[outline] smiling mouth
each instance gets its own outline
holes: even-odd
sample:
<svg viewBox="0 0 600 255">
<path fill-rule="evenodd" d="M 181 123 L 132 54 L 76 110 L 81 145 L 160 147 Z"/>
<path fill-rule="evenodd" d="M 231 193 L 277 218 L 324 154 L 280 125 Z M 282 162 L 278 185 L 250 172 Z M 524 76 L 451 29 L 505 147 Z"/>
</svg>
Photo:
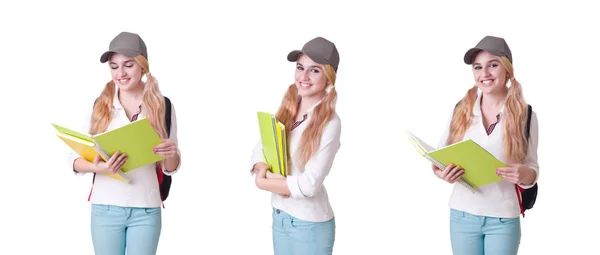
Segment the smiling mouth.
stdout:
<svg viewBox="0 0 600 255">
<path fill-rule="evenodd" d="M 491 79 L 486 79 L 488 80 L 483 80 L 482 79 L 481 84 L 485 86 L 488 86 L 494 83 L 492 82 L 495 80 Z"/>
<path fill-rule="evenodd" d="M 306 83 L 300 83 L 300 85 L 301 87 L 306 89 L 312 87 L 312 84 Z"/>
<path fill-rule="evenodd" d="M 130 78 L 124 78 L 122 79 L 118 79 L 118 82 L 121 84 L 125 84 L 129 82 Z"/>
</svg>

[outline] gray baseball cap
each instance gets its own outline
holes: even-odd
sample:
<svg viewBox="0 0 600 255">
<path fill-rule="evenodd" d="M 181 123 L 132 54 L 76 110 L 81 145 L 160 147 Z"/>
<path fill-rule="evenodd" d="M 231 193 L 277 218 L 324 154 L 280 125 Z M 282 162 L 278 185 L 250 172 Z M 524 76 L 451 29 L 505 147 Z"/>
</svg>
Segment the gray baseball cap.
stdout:
<svg viewBox="0 0 600 255">
<path fill-rule="evenodd" d="M 103 53 L 100 59 L 101 63 L 104 63 L 108 61 L 111 54 L 118 53 L 124 55 L 128 57 L 134 57 L 138 55 L 143 55 L 146 59 L 148 58 L 146 45 L 142 39 L 138 34 L 127 32 L 121 32 L 111 41 L 109 46 L 109 50 Z"/>
<path fill-rule="evenodd" d="M 307 42 L 303 47 L 302 50 L 295 50 L 290 52 L 287 57 L 288 61 L 293 62 L 297 61 L 301 54 L 305 54 L 312 60 L 317 63 L 322 64 L 330 64 L 337 73 L 339 61 L 339 54 L 335 45 L 335 44 L 324 38 L 320 37 L 317 37 Z"/>
<path fill-rule="evenodd" d="M 486 36 L 473 48 L 469 49 L 464 56 L 464 62 L 469 65 L 473 63 L 475 56 L 481 51 L 485 51 L 490 53 L 496 56 L 506 56 L 512 64 L 512 56 L 511 51 L 505 40 L 503 38 L 491 36 Z"/>
</svg>

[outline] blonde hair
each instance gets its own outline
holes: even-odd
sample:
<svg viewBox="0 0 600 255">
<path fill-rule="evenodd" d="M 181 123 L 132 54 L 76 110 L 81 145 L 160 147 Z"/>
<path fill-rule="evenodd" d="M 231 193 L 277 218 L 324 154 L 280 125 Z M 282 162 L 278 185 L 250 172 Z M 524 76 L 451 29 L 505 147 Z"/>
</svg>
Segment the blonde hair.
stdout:
<svg viewBox="0 0 600 255">
<path fill-rule="evenodd" d="M 139 55 L 133 58 L 142 68 L 142 75 L 146 74 L 147 79 L 145 83 L 143 92 L 142 111 L 153 127 L 162 139 L 167 137 L 166 129 L 164 121 L 165 113 L 165 105 L 163 96 L 159 90 L 157 81 L 150 73 L 149 64 L 146 58 L 141 55 Z M 90 134 L 97 134 L 106 131 L 112 119 L 113 113 L 113 100 L 116 88 L 114 83 L 112 80 L 105 85 L 105 87 L 95 104 L 91 118 Z"/>
<path fill-rule="evenodd" d="M 525 135 L 525 128 L 527 104 L 524 99 L 520 83 L 515 79 L 513 66 L 506 56 L 501 57 L 496 57 L 505 69 L 507 74 L 507 80 L 510 80 L 511 85 L 508 91 L 508 96 L 505 105 L 504 133 L 503 146 L 505 154 L 508 155 L 508 160 L 514 163 L 522 163 L 526 157 L 527 151 L 527 141 Z M 446 144 L 452 144 L 460 141 L 471 124 L 474 104 L 477 98 L 477 87 L 475 86 L 468 90 L 466 94 L 458 104 L 452 118 L 449 135 Z"/>
<path fill-rule="evenodd" d="M 312 117 L 301 137 L 299 149 L 300 156 L 299 165 L 300 169 L 303 169 L 306 163 L 314 153 L 318 150 L 320 143 L 323 130 L 334 115 L 335 111 L 335 102 L 337 98 L 337 93 L 335 89 L 336 73 L 331 65 L 327 64 L 323 67 L 324 74 L 331 83 L 331 88 L 319 104 L 314 108 Z M 292 84 L 288 88 L 284 96 L 280 106 L 276 114 L 276 118 L 286 126 L 286 137 L 289 142 L 290 135 L 292 126 L 294 122 L 294 118 L 298 111 L 298 93 L 296 85 Z M 288 142 L 288 159 L 291 158 Z"/>
</svg>

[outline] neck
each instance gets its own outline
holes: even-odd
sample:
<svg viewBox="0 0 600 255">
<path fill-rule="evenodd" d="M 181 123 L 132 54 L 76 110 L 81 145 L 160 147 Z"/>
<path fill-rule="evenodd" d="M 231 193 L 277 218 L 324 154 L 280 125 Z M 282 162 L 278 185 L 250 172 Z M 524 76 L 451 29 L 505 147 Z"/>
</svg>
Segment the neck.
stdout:
<svg viewBox="0 0 600 255">
<path fill-rule="evenodd" d="M 324 98 L 324 95 L 314 95 L 316 96 L 306 97 L 302 97 L 300 101 L 299 108 L 299 114 L 303 114 L 309 109 L 316 105 L 321 100 Z"/>
<path fill-rule="evenodd" d="M 509 88 L 505 87 L 495 92 L 483 94 L 481 100 L 481 106 L 482 108 L 491 109 L 497 109 L 501 108 L 504 103 L 508 93 L 508 89 Z"/>
<path fill-rule="evenodd" d="M 131 105 L 133 104 L 140 105 L 143 99 L 143 86 L 137 86 L 134 88 L 132 88 L 128 90 L 119 90 L 119 96 L 118 94 L 119 99 L 123 105 Z"/>
</svg>

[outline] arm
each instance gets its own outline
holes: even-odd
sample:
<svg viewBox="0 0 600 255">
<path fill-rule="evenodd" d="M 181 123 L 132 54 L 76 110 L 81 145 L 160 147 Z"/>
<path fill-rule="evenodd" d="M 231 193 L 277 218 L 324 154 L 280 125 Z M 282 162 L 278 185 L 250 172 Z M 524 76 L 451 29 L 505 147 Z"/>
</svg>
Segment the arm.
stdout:
<svg viewBox="0 0 600 255">
<path fill-rule="evenodd" d="M 519 186 L 525 189 L 532 188 L 537 181 L 539 174 L 539 168 L 537 151 L 538 147 L 538 139 L 539 129 L 537 116 L 534 111 L 532 113 L 530 127 L 530 137 L 527 155 L 525 160 L 523 164 L 524 169 L 523 173 L 524 175 Z"/>
<path fill-rule="evenodd" d="M 339 118 L 335 117 L 327 125 L 323 133 L 319 147 L 315 155 L 309 159 L 305 166 L 304 170 L 301 174 L 288 176 L 284 179 L 261 179 L 258 184 L 259 188 L 273 192 L 282 195 L 287 195 L 299 199 L 312 197 L 315 193 L 323 184 L 325 178 L 329 173 L 334 161 L 336 155 L 340 147 L 341 123 Z"/>
<path fill-rule="evenodd" d="M 263 165 L 266 165 L 268 169 L 268 165 L 265 158 L 264 159 L 264 154 L 262 148 L 262 140 L 259 140 L 255 146 L 251 157 L 251 164 L 250 169 L 252 174 L 256 174 L 257 172 L 253 170 L 260 168 L 259 167 L 266 167 Z M 263 164 L 258 164 L 261 163 Z"/>
<path fill-rule="evenodd" d="M 169 139 L 175 143 L 177 152 L 174 156 L 166 158 L 163 162 L 163 168 L 162 166 L 163 172 L 167 175 L 172 175 L 176 173 L 180 169 L 181 163 L 181 153 L 178 146 L 177 125 L 177 121 L 175 108 L 173 104 L 171 104 L 171 122 L 170 135 Z"/>
</svg>

